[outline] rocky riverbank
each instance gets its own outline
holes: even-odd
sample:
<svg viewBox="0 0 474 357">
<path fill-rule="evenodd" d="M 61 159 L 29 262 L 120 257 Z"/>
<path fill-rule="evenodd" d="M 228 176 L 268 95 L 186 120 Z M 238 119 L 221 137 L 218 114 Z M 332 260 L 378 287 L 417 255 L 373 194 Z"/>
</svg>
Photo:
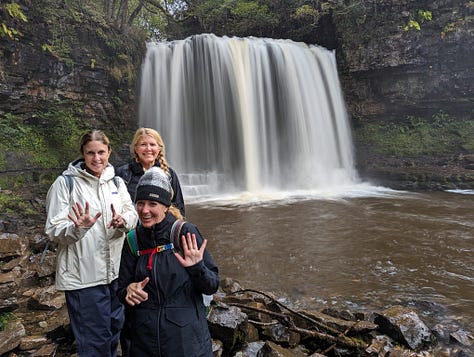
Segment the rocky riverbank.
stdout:
<svg viewBox="0 0 474 357">
<path fill-rule="evenodd" d="M 303 309 L 296 308 L 288 301 L 267 292 L 246 289 L 230 278 L 224 278 L 210 308 L 208 320 L 212 335 L 215 356 L 411 356 L 474 356 L 474 338 L 471 332 L 441 324 L 430 326 L 413 307 L 395 305 L 381 311 L 363 312 L 331 309 L 319 310 L 316 306 Z M 75 354 L 75 347 L 69 324 L 63 293 L 54 289 L 55 248 L 43 233 L 42 223 L 31 221 L 25 227 L 25 221 L 11 217 L 0 221 L 0 316 L 0 356 L 69 356 Z"/>
<path fill-rule="evenodd" d="M 363 180 L 367 180 L 377 185 L 400 190 L 407 190 L 434 191 L 454 189 L 474 189 L 474 155 L 441 156 L 435 158 L 430 156 L 422 157 L 410 157 L 378 156 L 369 153 L 369 150 L 365 150 L 358 156 L 358 171 L 360 176 Z"/>
</svg>

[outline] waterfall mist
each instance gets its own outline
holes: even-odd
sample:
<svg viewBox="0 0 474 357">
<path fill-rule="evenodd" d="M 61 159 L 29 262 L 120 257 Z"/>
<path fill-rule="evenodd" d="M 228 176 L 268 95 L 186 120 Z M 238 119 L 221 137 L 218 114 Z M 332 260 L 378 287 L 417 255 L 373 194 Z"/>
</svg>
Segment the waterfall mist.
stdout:
<svg viewBox="0 0 474 357">
<path fill-rule="evenodd" d="M 142 69 L 139 118 L 140 126 L 152 127 L 159 131 L 165 142 L 167 160 L 178 173 L 186 198 L 237 193 L 261 194 L 288 191 L 322 190 L 343 185 L 351 185 L 357 181 L 357 174 L 354 168 L 351 132 L 336 67 L 335 53 L 322 47 L 284 40 L 256 38 L 230 38 L 204 34 L 173 42 L 149 43 Z"/>
</svg>

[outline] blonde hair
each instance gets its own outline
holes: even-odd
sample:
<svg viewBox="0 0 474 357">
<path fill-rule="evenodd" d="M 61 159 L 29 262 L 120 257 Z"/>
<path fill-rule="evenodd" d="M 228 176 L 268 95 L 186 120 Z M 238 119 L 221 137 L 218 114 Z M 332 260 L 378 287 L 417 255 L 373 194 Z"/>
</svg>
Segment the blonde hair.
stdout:
<svg viewBox="0 0 474 357">
<path fill-rule="evenodd" d="M 184 219 L 184 217 L 182 215 L 180 210 L 172 204 L 168 209 L 170 213 L 171 214 L 177 219 Z"/>
<path fill-rule="evenodd" d="M 157 159 L 159 163 L 161 168 L 169 175 L 170 175 L 169 167 L 165 155 L 165 145 L 163 140 L 160 134 L 156 130 L 149 128 L 141 127 L 136 131 L 133 139 L 131 145 L 130 150 L 136 162 L 139 162 L 139 158 L 135 150 L 137 144 L 140 139 L 140 137 L 146 135 L 152 137 L 157 143 L 160 148 Z"/>
</svg>

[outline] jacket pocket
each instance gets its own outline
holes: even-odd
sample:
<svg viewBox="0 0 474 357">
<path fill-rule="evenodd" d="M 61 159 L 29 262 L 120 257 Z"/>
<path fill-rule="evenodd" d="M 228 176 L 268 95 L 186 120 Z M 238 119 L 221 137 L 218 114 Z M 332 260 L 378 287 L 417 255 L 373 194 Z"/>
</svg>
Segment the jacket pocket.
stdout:
<svg viewBox="0 0 474 357">
<path fill-rule="evenodd" d="M 166 307 L 165 310 L 165 316 L 168 321 L 180 327 L 183 327 L 189 324 L 197 318 L 195 312 L 194 308 L 184 307 Z"/>
</svg>

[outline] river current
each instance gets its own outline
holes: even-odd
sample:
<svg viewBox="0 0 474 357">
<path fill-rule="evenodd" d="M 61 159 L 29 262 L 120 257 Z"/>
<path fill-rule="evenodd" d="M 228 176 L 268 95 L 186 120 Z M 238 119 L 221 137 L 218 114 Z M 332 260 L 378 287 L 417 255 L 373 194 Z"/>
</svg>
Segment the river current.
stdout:
<svg viewBox="0 0 474 357">
<path fill-rule="evenodd" d="M 223 199 L 188 203 L 187 208 L 187 219 L 197 225 L 203 235 L 209 240 L 208 248 L 218 263 L 221 277 L 230 277 L 240 282 L 243 287 L 273 292 L 293 305 L 304 307 L 330 307 L 347 308 L 353 311 L 375 311 L 396 304 L 412 306 L 423 315 L 426 323 L 431 327 L 438 322 L 474 331 L 474 191 L 419 193 L 386 190 L 366 192 L 357 190 L 348 195 L 311 196 L 303 195 L 271 200 L 259 200 Z"/>
</svg>

